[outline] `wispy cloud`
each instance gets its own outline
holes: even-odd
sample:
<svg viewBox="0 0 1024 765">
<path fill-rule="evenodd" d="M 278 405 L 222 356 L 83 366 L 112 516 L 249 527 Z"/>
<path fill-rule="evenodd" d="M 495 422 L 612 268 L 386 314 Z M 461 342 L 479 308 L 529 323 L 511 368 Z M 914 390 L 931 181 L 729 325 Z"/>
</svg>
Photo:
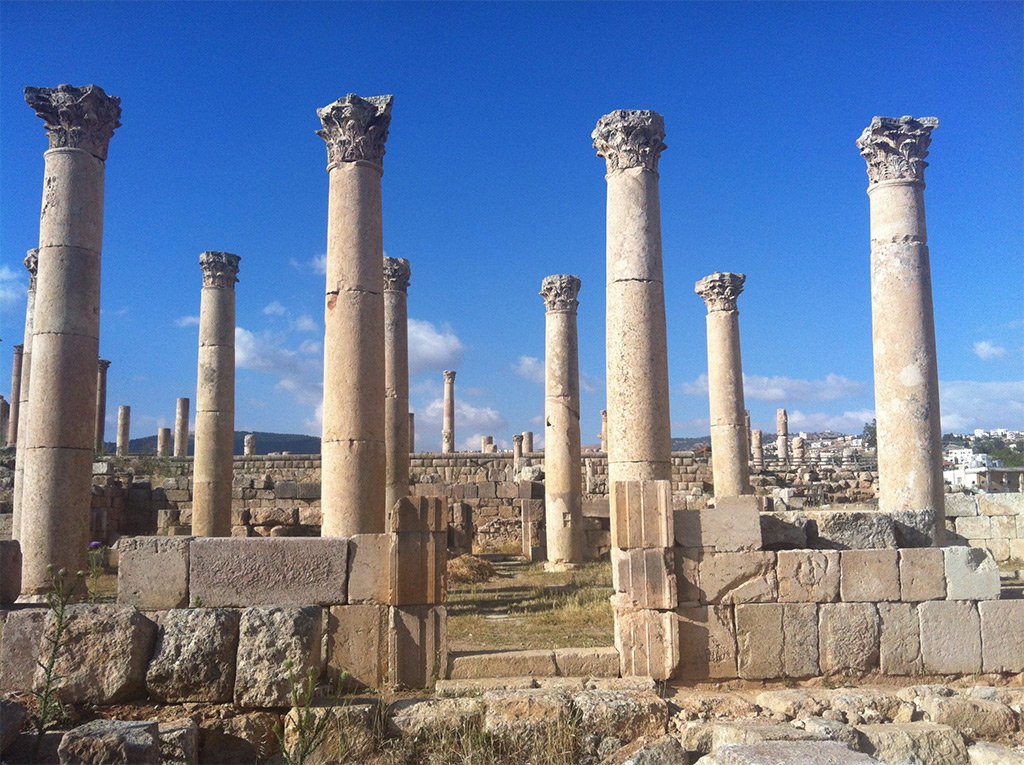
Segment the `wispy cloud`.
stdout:
<svg viewBox="0 0 1024 765">
<path fill-rule="evenodd" d="M 291 328 L 296 331 L 305 332 L 317 332 L 322 328 L 315 322 L 311 316 L 307 314 L 302 314 L 291 323 Z"/>
<path fill-rule="evenodd" d="M 1006 348 L 998 345 L 988 340 L 974 341 L 972 348 L 975 355 L 984 360 L 989 360 L 1002 357 L 1007 353 Z"/>
<path fill-rule="evenodd" d="M 845 411 L 839 415 L 820 412 L 812 412 L 806 413 L 799 410 L 792 410 L 788 412 L 788 422 L 790 431 L 798 431 L 819 432 L 827 430 L 844 433 L 858 433 L 862 431 L 864 425 L 874 419 L 874 412 L 871 408 L 851 411 Z"/>
<path fill-rule="evenodd" d="M 20 274 L 5 265 L 0 265 L 0 311 L 5 312 L 14 308 L 20 304 L 24 298 L 26 287 L 21 280 Z"/>
<path fill-rule="evenodd" d="M 943 432 L 972 430 L 976 428 L 1006 427 L 1024 429 L 1024 380 L 996 382 L 952 381 L 940 381 L 940 409 Z"/>
<path fill-rule="evenodd" d="M 427 371 L 438 371 L 457 368 L 465 348 L 450 326 L 446 324 L 436 326 L 430 322 L 409 317 L 408 324 L 409 368 L 410 378 Z"/>
<path fill-rule="evenodd" d="M 199 322 L 199 317 L 197 316 L 187 315 L 176 318 L 174 321 L 175 326 L 179 327 L 198 326 Z"/>
<path fill-rule="evenodd" d="M 545 381 L 545 375 L 544 362 L 536 357 L 528 356 L 520 356 L 515 363 L 510 366 L 514 374 L 528 381 L 538 384 L 543 385 Z"/>
<path fill-rule="evenodd" d="M 289 258 L 289 264 L 297 270 L 309 272 L 322 275 L 326 274 L 326 253 L 321 253 L 308 260 L 300 261 L 294 258 Z"/>
<path fill-rule="evenodd" d="M 744 396 L 749 399 L 767 401 L 830 401 L 853 397 L 865 392 L 866 386 L 863 382 L 852 380 L 841 375 L 829 374 L 822 379 L 804 379 L 775 376 L 771 377 L 744 374 Z M 687 395 L 706 395 L 708 390 L 708 375 L 703 374 L 691 382 L 682 383 L 681 392 Z"/>
<path fill-rule="evenodd" d="M 319 358 L 304 354 L 302 344 L 297 351 L 287 348 L 281 335 L 269 332 L 255 333 L 241 327 L 236 327 L 235 340 L 236 366 L 240 369 L 253 370 L 275 378 L 275 389 L 289 393 L 300 405 L 317 407 L 322 402 L 322 364 Z"/>
<path fill-rule="evenodd" d="M 287 312 L 285 308 L 280 302 L 275 300 L 263 308 L 263 314 L 270 315 L 283 316 Z"/>
</svg>

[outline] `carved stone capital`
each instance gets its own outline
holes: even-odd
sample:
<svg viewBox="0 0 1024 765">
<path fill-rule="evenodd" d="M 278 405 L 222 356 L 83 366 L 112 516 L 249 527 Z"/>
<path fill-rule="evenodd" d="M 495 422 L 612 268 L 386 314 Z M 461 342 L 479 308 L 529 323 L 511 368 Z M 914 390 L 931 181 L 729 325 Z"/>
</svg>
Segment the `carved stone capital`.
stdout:
<svg viewBox="0 0 1024 765">
<path fill-rule="evenodd" d="M 13 345 L 12 348 L 14 355 L 22 355 L 23 353 L 24 347 L 21 343 L 17 345 Z"/>
<path fill-rule="evenodd" d="M 746 275 L 727 272 L 716 272 L 699 280 L 695 285 L 695 291 L 704 300 L 708 313 L 719 311 L 737 311 L 737 297 L 742 293 Z"/>
<path fill-rule="evenodd" d="M 236 282 L 240 257 L 235 254 L 217 251 L 207 251 L 200 254 L 199 261 L 203 274 L 203 288 L 210 287 L 221 289 L 233 289 Z"/>
<path fill-rule="evenodd" d="M 456 375 L 456 371 L 450 370 L 446 370 L 442 372 L 445 385 L 450 385 L 454 383 Z"/>
<path fill-rule="evenodd" d="M 349 94 L 316 111 L 324 128 L 315 132 L 327 143 L 328 171 L 340 162 L 366 161 L 380 167 L 385 153 L 385 144 L 388 134 L 393 96 L 387 95 L 362 98 L 354 94 Z"/>
<path fill-rule="evenodd" d="M 859 152 L 866 160 L 869 186 L 883 181 L 894 180 L 923 181 L 924 168 L 929 164 L 925 161 L 930 143 L 931 131 L 939 125 L 935 117 L 924 117 L 917 119 L 907 115 L 899 118 L 875 116 L 856 142 Z"/>
<path fill-rule="evenodd" d="M 25 101 L 43 121 L 48 134 L 50 148 L 79 148 L 87 151 L 100 160 L 106 160 L 109 141 L 114 130 L 120 126 L 120 98 L 107 95 L 99 86 L 87 85 L 80 88 L 62 83 L 55 88 L 35 87 L 25 87 L 24 92 Z"/>
<path fill-rule="evenodd" d="M 397 291 L 406 292 L 410 282 L 411 271 L 409 261 L 403 258 L 384 257 L 383 261 L 384 289 L 390 291 Z"/>
<path fill-rule="evenodd" d="M 592 135 L 593 143 L 598 155 L 606 159 L 606 167 L 608 174 L 615 170 L 641 167 L 656 173 L 661 152 L 667 147 L 663 141 L 665 134 L 663 117 L 656 112 L 648 110 L 616 110 L 600 118 Z"/>
<path fill-rule="evenodd" d="M 111 360 L 98 359 L 98 371 L 103 374 L 106 374 L 108 369 L 111 364 Z"/>
<path fill-rule="evenodd" d="M 23 261 L 23 263 L 29 273 L 29 281 L 28 290 L 34 292 L 36 288 L 36 283 L 38 268 L 38 249 L 29 249 Z"/>
<path fill-rule="evenodd" d="M 558 274 L 545 277 L 542 281 L 540 294 L 544 299 L 546 311 L 550 312 L 559 311 L 571 311 L 575 312 L 578 305 L 577 295 L 581 287 L 581 282 L 579 278 L 573 275 L 563 274 Z"/>
</svg>

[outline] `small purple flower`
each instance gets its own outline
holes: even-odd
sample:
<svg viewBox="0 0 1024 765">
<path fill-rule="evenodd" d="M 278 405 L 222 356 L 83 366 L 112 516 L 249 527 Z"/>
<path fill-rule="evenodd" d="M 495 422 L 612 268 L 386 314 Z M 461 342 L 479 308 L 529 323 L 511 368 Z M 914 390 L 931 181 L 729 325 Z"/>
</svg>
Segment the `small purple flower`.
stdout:
<svg viewBox="0 0 1024 765">
<path fill-rule="evenodd" d="M 92 541 L 89 545 L 89 549 L 91 550 L 95 550 L 101 548 L 102 546 L 101 542 L 97 541 Z"/>
</svg>

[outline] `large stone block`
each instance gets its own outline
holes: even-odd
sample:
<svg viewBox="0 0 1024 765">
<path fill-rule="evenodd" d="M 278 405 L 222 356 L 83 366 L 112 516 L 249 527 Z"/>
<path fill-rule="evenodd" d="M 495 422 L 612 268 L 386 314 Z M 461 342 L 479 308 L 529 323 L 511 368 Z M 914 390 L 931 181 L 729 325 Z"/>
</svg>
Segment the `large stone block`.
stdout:
<svg viewBox="0 0 1024 765">
<path fill-rule="evenodd" d="M 680 656 L 676 618 L 674 612 L 643 609 L 633 609 L 617 608 L 615 612 L 615 645 L 620 657 L 620 671 L 623 676 L 649 676 L 657 680 L 664 680 L 670 677 L 678 664 Z"/>
<path fill-rule="evenodd" d="M 264 606 L 245 609 L 240 618 L 234 689 L 234 704 L 244 707 L 282 707 L 291 705 L 290 690 L 295 683 L 304 688 L 309 676 L 316 682 L 322 666 L 322 612 L 319 606 L 293 607 Z"/>
<path fill-rule="evenodd" d="M 900 588 L 900 599 L 907 602 L 915 602 L 944 599 L 946 595 L 946 586 L 944 556 L 941 548 L 918 548 L 916 549 L 900 549 L 899 554 Z"/>
<path fill-rule="evenodd" d="M 409 689 L 424 688 L 441 677 L 447 662 L 447 613 L 444 606 L 412 606 L 408 607 L 393 607 L 389 609 L 388 660 L 388 679 L 393 689 Z"/>
<path fill-rule="evenodd" d="M 43 636 L 48 610 L 43 608 L 25 608 L 12 611 L 8 615 L 0 635 L 0 689 L 7 692 L 25 692 L 33 689 L 37 663 L 40 659 L 44 641 Z"/>
<path fill-rule="evenodd" d="M 807 518 L 800 512 L 778 511 L 776 512 L 761 512 L 760 517 L 762 548 L 767 550 L 804 549 L 808 547 Z"/>
<path fill-rule="evenodd" d="M 980 515 L 991 516 L 1024 515 L 1024 494 L 1017 492 L 1007 493 L 979 494 L 976 498 Z"/>
<path fill-rule="evenodd" d="M 791 603 L 783 605 L 783 674 L 787 677 L 815 677 L 819 671 L 818 630 L 818 605 L 811 603 Z"/>
<path fill-rule="evenodd" d="M 877 549 L 898 547 L 893 520 L 888 515 L 878 512 L 850 511 L 823 511 L 807 511 L 808 518 L 813 521 L 810 543 L 812 547 L 826 549 Z"/>
<path fill-rule="evenodd" d="M 388 669 L 388 606 L 374 604 L 362 604 L 331 607 L 328 618 L 327 653 L 328 675 L 332 682 L 347 690 L 382 689 Z"/>
<path fill-rule="evenodd" d="M 679 603 L 675 570 L 675 556 L 672 548 L 651 548 L 615 549 L 611 550 L 613 585 L 618 597 L 625 607 L 671 610 Z"/>
<path fill-rule="evenodd" d="M 850 750 L 847 746 L 836 741 L 768 741 L 752 744 L 730 744 L 720 747 L 713 761 L 715 765 L 879 765 L 879 761 L 868 755 Z"/>
<path fill-rule="evenodd" d="M 978 515 L 978 510 L 977 503 L 974 496 L 956 493 L 955 494 L 945 494 L 945 514 L 946 518 L 953 518 Z"/>
<path fill-rule="evenodd" d="M 861 735 L 862 749 L 884 763 L 906 763 L 910 765 L 965 765 L 968 761 L 967 749 L 960 734 L 949 726 L 923 722 L 859 725 L 857 729 Z"/>
<path fill-rule="evenodd" d="M 738 675 L 745 679 L 768 679 L 783 677 L 783 647 L 784 643 L 783 622 L 783 604 L 745 604 L 736 606 L 735 611 L 736 636 L 738 651 Z"/>
<path fill-rule="evenodd" d="M 554 659 L 558 675 L 566 677 L 618 678 L 619 674 L 619 658 L 618 653 L 614 647 L 597 647 L 595 648 L 559 648 L 554 650 Z"/>
<path fill-rule="evenodd" d="M 1024 600 L 985 601 L 978 604 L 978 610 L 980 615 L 982 648 L 982 671 L 987 672 L 1006 672 L 1015 673 L 1024 671 Z"/>
<path fill-rule="evenodd" d="M 447 571 L 447 533 L 443 531 L 402 530 L 393 532 L 388 571 L 390 582 L 390 604 L 404 606 L 444 604 L 446 597 Z"/>
<path fill-rule="evenodd" d="M 586 733 L 603 737 L 613 736 L 624 742 L 630 742 L 644 737 L 657 738 L 666 732 L 668 713 L 667 703 L 652 691 L 583 690 L 573 695 L 571 699 L 579 724 Z"/>
<path fill-rule="evenodd" d="M 777 601 L 778 596 L 778 582 L 776 572 L 776 552 L 745 551 L 741 552 L 704 552 L 699 561 L 699 581 L 701 602 L 709 604 L 761 603 Z"/>
<path fill-rule="evenodd" d="M 395 542 L 395 534 L 358 534 L 349 539 L 349 564 L 347 594 L 347 603 L 352 604 L 372 603 L 381 604 L 389 604 L 391 599 L 391 576 L 390 572 L 392 549 Z"/>
<path fill-rule="evenodd" d="M 147 690 L 154 699 L 167 703 L 184 702 L 230 702 L 233 696 L 240 612 L 232 609 L 195 608 L 170 610 L 162 620 L 154 654 L 145 676 Z"/>
<path fill-rule="evenodd" d="M 481 698 L 462 698 L 406 699 L 388 704 L 387 715 L 387 731 L 393 736 L 412 738 L 419 736 L 443 736 L 471 724 L 478 723 L 483 719 L 484 707 Z"/>
<path fill-rule="evenodd" d="M 820 605 L 819 610 L 819 659 L 821 671 L 826 674 L 850 670 L 869 671 L 878 668 L 880 647 L 880 625 L 875 605 L 870 603 L 836 603 Z"/>
<path fill-rule="evenodd" d="M 621 549 L 645 547 L 664 548 L 672 547 L 674 543 L 674 529 L 671 490 L 671 481 L 661 480 L 615 482 L 611 492 L 610 521 L 612 545 Z"/>
<path fill-rule="evenodd" d="M 152 720 L 139 722 L 99 719 L 76 727 L 64 734 L 58 749 L 60 765 L 99 765 L 106 763 L 158 764 L 162 762 L 160 754 L 157 722 Z"/>
<path fill-rule="evenodd" d="M 841 553 L 841 576 L 840 597 L 841 601 L 856 602 L 898 601 L 900 597 L 900 586 L 898 562 L 898 551 L 894 549 L 880 550 L 846 550 Z"/>
<path fill-rule="evenodd" d="M 190 553 L 190 596 L 192 603 L 207 607 L 222 606 L 245 607 L 256 605 L 333 605 L 346 603 L 347 592 L 348 540 L 339 538 L 197 538 L 193 540 Z"/>
<path fill-rule="evenodd" d="M 916 603 L 878 603 L 878 610 L 881 623 L 880 656 L 880 668 L 885 675 L 910 675 L 919 674 L 922 669 L 920 638 L 920 622 Z"/>
<path fill-rule="evenodd" d="M 164 610 L 188 607 L 189 593 L 189 561 L 190 537 L 122 537 L 119 542 L 118 583 L 118 603 L 132 605 L 142 610 Z"/>
<path fill-rule="evenodd" d="M 675 543 L 682 547 L 697 547 L 724 552 L 731 551 L 760 550 L 762 542 L 758 497 L 751 496 L 721 497 L 716 500 L 716 507 L 673 511 Z"/>
<path fill-rule="evenodd" d="M 0 541 L 0 605 L 12 605 L 20 595 L 21 587 L 21 576 L 22 558 L 19 540 L 4 539 Z"/>
<path fill-rule="evenodd" d="M 939 696 L 933 695 L 924 698 L 919 705 L 930 722 L 948 725 L 963 734 L 979 738 L 998 738 L 1013 731 L 1018 727 L 1014 713 L 1007 705 L 995 700 Z"/>
<path fill-rule="evenodd" d="M 955 519 L 954 527 L 957 534 L 967 539 L 988 539 L 992 537 L 991 518 L 987 516 L 966 516 Z"/>
<path fill-rule="evenodd" d="M 537 689 L 522 690 L 500 690 L 488 691 L 483 694 L 485 732 L 505 742 L 524 742 L 538 736 L 550 735 L 569 718 L 572 710 L 568 694 L 557 690 Z"/>
<path fill-rule="evenodd" d="M 1000 585 L 998 568 L 991 554 L 983 548 L 965 547 L 943 547 L 946 582 L 946 597 L 950 600 L 995 600 L 999 598 Z"/>
<path fill-rule="evenodd" d="M 502 677 L 555 677 L 558 673 L 553 650 L 548 649 L 531 650 L 489 651 L 454 653 L 449 654 L 446 675 L 447 679 L 468 679 Z"/>
<path fill-rule="evenodd" d="M 793 550 L 777 552 L 777 573 L 780 602 L 806 602 L 823 603 L 835 601 L 838 597 L 840 584 L 840 553 L 833 551 Z"/>
<path fill-rule="evenodd" d="M 717 678 L 737 678 L 737 659 L 736 638 L 733 623 L 733 608 L 728 606 L 696 606 L 677 609 L 678 628 L 679 664 L 673 677 L 680 679 L 697 680 Z"/>
<path fill-rule="evenodd" d="M 981 671 L 982 661 L 982 650 L 979 614 L 974 603 L 966 601 L 927 601 L 918 606 L 920 621 L 922 658 L 925 671 L 937 674 L 973 674 Z"/>
</svg>

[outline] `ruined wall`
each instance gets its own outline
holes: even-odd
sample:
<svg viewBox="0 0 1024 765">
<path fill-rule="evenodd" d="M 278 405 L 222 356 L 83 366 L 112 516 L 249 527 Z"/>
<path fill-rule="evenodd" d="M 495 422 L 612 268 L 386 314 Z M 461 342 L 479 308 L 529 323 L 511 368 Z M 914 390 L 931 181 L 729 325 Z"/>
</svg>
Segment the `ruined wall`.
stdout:
<svg viewBox="0 0 1024 765">
<path fill-rule="evenodd" d="M 1019 569 L 1024 568 L 1024 493 L 971 494 L 947 494 L 945 500 L 947 544 L 956 544 L 987 549 L 998 563 L 1012 565 Z"/>
</svg>

